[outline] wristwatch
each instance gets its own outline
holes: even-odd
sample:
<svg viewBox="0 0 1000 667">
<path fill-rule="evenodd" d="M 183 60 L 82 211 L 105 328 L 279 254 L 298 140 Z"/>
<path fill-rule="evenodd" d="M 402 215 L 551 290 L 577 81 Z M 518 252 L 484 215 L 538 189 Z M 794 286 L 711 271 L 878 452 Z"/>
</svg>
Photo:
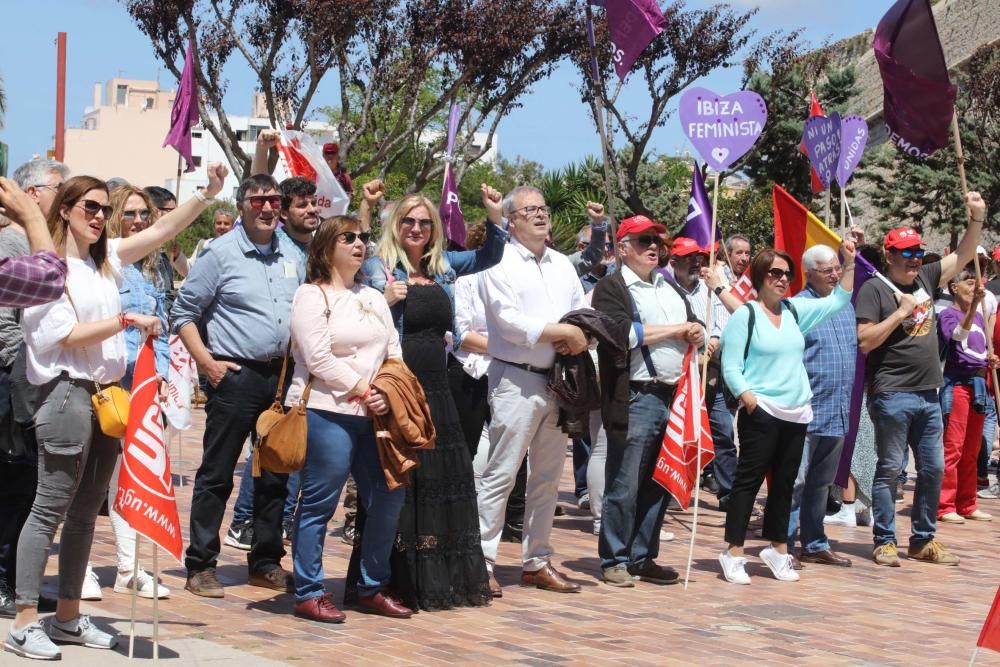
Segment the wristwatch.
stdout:
<svg viewBox="0 0 1000 667">
<path fill-rule="evenodd" d="M 713 290 L 716 296 L 720 296 L 721 294 L 724 290 L 723 286 L 718 286 Z"/>
</svg>

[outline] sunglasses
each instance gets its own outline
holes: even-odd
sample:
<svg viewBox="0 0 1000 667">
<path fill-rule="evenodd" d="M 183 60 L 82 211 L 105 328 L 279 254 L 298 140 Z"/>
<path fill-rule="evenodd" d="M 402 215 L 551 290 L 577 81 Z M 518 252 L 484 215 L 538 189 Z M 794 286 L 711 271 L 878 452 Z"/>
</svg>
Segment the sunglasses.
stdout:
<svg viewBox="0 0 1000 667">
<path fill-rule="evenodd" d="M 92 217 L 96 216 L 100 211 L 105 219 L 110 219 L 113 209 L 110 205 L 103 205 L 99 202 L 93 200 L 85 199 L 79 202 L 87 216 Z"/>
<path fill-rule="evenodd" d="M 278 209 L 281 207 L 282 199 L 281 195 L 254 195 L 246 198 L 246 200 L 254 210 L 262 210 L 265 204 L 270 204 L 272 209 Z"/>
<path fill-rule="evenodd" d="M 401 226 L 407 226 L 411 227 L 418 224 L 422 228 L 430 228 L 433 223 L 432 219 L 426 218 L 417 219 L 412 217 L 404 217 L 401 221 Z"/>
<path fill-rule="evenodd" d="M 787 271 L 776 268 L 768 269 L 767 275 L 776 281 L 781 279 L 783 276 L 786 280 L 791 281 L 795 274 L 791 271 Z"/>
<path fill-rule="evenodd" d="M 925 253 L 925 249 L 921 249 L 907 248 L 909 249 L 896 250 L 894 251 L 904 258 L 909 259 L 913 258 L 920 259 L 924 257 Z"/>
<path fill-rule="evenodd" d="M 663 245 L 663 241 L 659 236 L 653 235 L 644 235 L 636 237 L 630 237 L 628 240 L 633 243 L 638 245 L 642 248 L 647 248 L 651 245 L 655 245 L 659 247 Z"/>
<path fill-rule="evenodd" d="M 368 232 L 362 232 L 358 233 L 354 232 L 345 232 L 340 234 L 338 238 L 342 239 L 342 243 L 346 245 L 350 245 L 354 244 L 356 240 L 360 239 L 366 245 L 369 241 L 372 235 Z"/>
<path fill-rule="evenodd" d="M 137 218 L 143 221 L 148 221 L 151 214 L 150 210 L 146 209 L 139 210 L 126 210 L 122 212 L 122 218 L 128 220 L 133 220 Z"/>
</svg>

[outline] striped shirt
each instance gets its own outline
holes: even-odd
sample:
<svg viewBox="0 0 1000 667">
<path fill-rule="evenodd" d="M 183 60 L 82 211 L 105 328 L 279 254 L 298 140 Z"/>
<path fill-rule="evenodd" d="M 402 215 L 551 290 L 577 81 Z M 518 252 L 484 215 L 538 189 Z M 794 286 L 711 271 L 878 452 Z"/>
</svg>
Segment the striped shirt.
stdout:
<svg viewBox="0 0 1000 667">
<path fill-rule="evenodd" d="M 8 257 L 0 258 L 0 306 L 6 307 L 21 308 L 44 304 L 58 299 L 63 292 L 67 270 L 67 262 L 51 251 L 43 250 L 28 256 Z"/>
<path fill-rule="evenodd" d="M 694 314 L 704 326 L 707 309 L 707 302 L 710 292 L 706 283 L 702 279 L 697 280 L 692 289 L 688 291 L 673 275 L 669 276 L 685 296 Z M 711 294 L 712 302 L 712 320 L 709 337 L 721 338 L 722 332 L 729 319 L 730 314 L 717 296 Z"/>
</svg>

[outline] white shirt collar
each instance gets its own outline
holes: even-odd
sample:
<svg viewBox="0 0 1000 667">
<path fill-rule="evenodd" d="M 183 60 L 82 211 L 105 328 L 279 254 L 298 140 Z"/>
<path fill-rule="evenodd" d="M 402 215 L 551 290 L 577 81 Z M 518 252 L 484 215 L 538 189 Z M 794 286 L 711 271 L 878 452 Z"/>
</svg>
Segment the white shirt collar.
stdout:
<svg viewBox="0 0 1000 667">
<path fill-rule="evenodd" d="M 519 254 L 522 259 L 526 261 L 531 260 L 539 263 L 551 260 L 551 249 L 547 246 L 544 247 L 542 258 L 538 259 L 534 253 L 511 235 L 509 245 L 513 247 Z"/>
<path fill-rule="evenodd" d="M 623 263 L 621 270 L 622 277 L 625 282 L 626 286 L 630 286 L 636 283 L 644 283 L 656 287 L 666 279 L 654 268 L 652 271 L 652 277 L 651 281 L 644 281 L 633 271 L 628 266 Z"/>
</svg>

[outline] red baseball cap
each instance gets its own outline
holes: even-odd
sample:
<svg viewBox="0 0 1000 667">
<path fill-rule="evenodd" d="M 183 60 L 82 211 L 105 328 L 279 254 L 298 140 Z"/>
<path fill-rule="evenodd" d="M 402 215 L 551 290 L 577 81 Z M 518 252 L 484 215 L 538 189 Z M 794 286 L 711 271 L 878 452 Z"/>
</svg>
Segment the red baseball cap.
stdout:
<svg viewBox="0 0 1000 667">
<path fill-rule="evenodd" d="M 666 230 L 664 226 L 657 223 L 645 216 L 641 215 L 637 215 L 632 217 L 622 220 L 617 229 L 617 240 L 620 241 L 627 235 L 631 233 L 640 233 L 648 230 L 652 230 L 659 234 L 665 234 Z"/>
<path fill-rule="evenodd" d="M 329 154 L 339 154 L 339 144 L 335 142 L 331 142 L 323 144 L 322 152 L 324 155 Z"/>
<path fill-rule="evenodd" d="M 997 247 L 993 249 L 991 256 L 994 261 L 1000 262 L 1000 246 L 997 246 Z"/>
<path fill-rule="evenodd" d="M 916 247 L 925 247 L 920 234 L 912 228 L 907 227 L 890 230 L 884 239 L 884 247 L 887 249 L 902 249 Z"/>
<path fill-rule="evenodd" d="M 684 256 L 700 253 L 705 254 L 709 254 L 709 249 L 700 247 L 694 239 L 683 237 L 676 237 L 673 241 L 671 249 L 671 255 Z"/>
</svg>

